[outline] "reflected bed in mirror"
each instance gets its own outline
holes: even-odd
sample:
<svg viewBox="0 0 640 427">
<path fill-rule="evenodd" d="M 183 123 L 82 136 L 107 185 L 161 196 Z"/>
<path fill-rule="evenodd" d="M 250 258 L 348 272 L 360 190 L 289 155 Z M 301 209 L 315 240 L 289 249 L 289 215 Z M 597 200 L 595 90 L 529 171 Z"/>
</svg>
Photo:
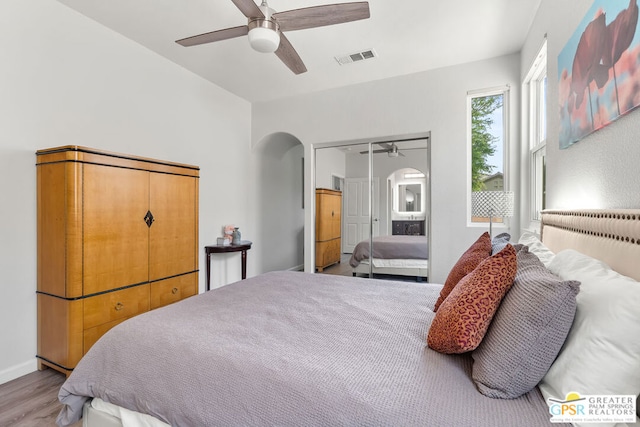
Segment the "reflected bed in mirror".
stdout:
<svg viewBox="0 0 640 427">
<path fill-rule="evenodd" d="M 386 236 L 378 236 L 373 238 L 373 257 L 370 256 L 370 242 L 366 240 L 359 243 L 354 250 L 349 263 L 353 270 L 353 276 L 360 274 L 369 275 L 371 257 L 371 270 L 373 274 L 385 274 L 403 276 L 415 276 L 418 281 L 428 278 L 428 242 L 426 236 L 404 235 L 388 235 Z"/>
</svg>

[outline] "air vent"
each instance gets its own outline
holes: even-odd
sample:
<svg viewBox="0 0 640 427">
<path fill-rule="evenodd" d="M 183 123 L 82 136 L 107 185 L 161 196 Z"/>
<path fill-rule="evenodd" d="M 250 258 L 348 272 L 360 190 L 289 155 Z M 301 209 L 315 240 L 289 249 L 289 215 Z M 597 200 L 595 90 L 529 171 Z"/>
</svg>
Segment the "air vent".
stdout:
<svg viewBox="0 0 640 427">
<path fill-rule="evenodd" d="M 335 57 L 336 61 L 341 65 L 344 65 L 369 59 L 375 58 L 377 55 L 373 49 L 369 49 L 364 51 Z"/>
</svg>

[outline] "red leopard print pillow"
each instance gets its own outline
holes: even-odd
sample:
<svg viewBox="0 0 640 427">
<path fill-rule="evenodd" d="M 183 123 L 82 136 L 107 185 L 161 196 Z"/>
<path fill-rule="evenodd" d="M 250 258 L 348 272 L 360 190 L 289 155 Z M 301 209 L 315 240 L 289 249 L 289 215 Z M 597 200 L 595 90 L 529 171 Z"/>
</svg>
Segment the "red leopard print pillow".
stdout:
<svg viewBox="0 0 640 427">
<path fill-rule="evenodd" d="M 516 252 L 512 245 L 508 244 L 502 251 L 484 260 L 474 271 L 463 278 L 442 303 L 433 320 L 428 335 L 428 346 L 436 351 L 447 354 L 468 352 L 475 349 L 481 342 L 501 301 L 513 283 L 516 271 Z"/>
<path fill-rule="evenodd" d="M 450 272 L 445 282 L 438 299 L 435 304 L 433 312 L 437 311 L 442 303 L 447 297 L 462 278 L 470 273 L 485 259 L 491 255 L 491 239 L 489 233 L 485 231 L 477 240 L 459 259 Z"/>
</svg>

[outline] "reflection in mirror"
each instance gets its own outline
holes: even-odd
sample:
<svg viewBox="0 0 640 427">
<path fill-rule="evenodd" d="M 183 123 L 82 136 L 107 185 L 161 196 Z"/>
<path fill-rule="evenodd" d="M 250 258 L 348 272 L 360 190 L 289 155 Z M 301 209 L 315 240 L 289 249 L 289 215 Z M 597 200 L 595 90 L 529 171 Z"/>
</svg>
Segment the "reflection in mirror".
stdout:
<svg viewBox="0 0 640 427">
<path fill-rule="evenodd" d="M 398 212 L 419 212 L 421 209 L 421 201 L 422 195 L 421 184 L 402 184 L 398 186 Z"/>
<path fill-rule="evenodd" d="M 414 280 L 428 278 L 428 251 L 430 199 L 429 194 L 429 137 L 381 142 L 320 146 L 315 148 L 315 188 L 328 187 L 332 184 L 329 178 L 333 175 L 343 176 L 341 230 L 340 236 L 341 262 L 318 270 L 323 273 L 381 277 L 382 278 Z M 413 256 L 400 255 L 393 249 L 385 255 L 380 254 L 387 250 L 379 245 L 389 243 L 393 246 L 401 241 L 405 244 L 410 241 L 417 246 L 411 250 Z M 356 259 L 360 246 L 367 250 L 363 259 Z M 370 253 L 374 254 L 371 263 L 368 258 Z M 316 211 L 316 219 L 321 214 Z"/>
<path fill-rule="evenodd" d="M 420 221 L 425 222 L 427 218 L 428 206 L 428 198 L 425 194 L 426 184 L 426 175 L 421 170 L 414 167 L 402 167 L 392 172 L 387 178 L 390 195 L 393 204 L 389 214 L 392 222 L 393 235 L 398 233 L 398 221 Z M 419 227 L 424 230 L 424 224 Z M 414 165 L 422 168 L 421 164 Z"/>
</svg>

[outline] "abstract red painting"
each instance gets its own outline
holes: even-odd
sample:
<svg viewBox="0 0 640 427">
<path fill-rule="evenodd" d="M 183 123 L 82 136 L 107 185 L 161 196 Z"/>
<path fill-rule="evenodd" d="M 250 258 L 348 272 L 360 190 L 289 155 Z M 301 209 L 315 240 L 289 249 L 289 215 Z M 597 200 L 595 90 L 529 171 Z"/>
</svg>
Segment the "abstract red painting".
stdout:
<svg viewBox="0 0 640 427">
<path fill-rule="evenodd" d="M 637 0 L 596 0 L 574 33 L 558 56 L 560 117 L 560 149 L 566 148 L 593 132 L 598 130 L 640 105 L 640 31 L 638 31 L 638 9 Z"/>
</svg>

